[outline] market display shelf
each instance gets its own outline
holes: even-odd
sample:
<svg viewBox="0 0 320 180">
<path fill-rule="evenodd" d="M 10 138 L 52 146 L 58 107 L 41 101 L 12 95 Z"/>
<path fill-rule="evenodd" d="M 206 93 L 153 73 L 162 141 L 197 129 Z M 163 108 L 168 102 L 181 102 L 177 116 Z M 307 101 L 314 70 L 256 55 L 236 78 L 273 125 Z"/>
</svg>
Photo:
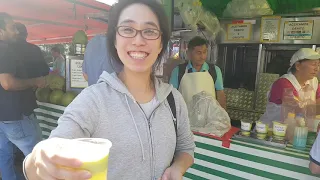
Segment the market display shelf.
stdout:
<svg viewBox="0 0 320 180">
<path fill-rule="evenodd" d="M 264 139 L 259 139 L 257 138 L 257 134 L 255 132 L 251 132 L 249 137 L 241 134 L 241 131 L 240 131 L 234 135 L 233 138 L 236 139 L 244 140 L 244 141 L 258 144 L 262 145 L 269 146 L 276 148 L 285 149 L 288 143 L 288 142 L 284 140 L 285 141 L 277 141 L 273 139 L 274 138 L 268 136 Z"/>
</svg>

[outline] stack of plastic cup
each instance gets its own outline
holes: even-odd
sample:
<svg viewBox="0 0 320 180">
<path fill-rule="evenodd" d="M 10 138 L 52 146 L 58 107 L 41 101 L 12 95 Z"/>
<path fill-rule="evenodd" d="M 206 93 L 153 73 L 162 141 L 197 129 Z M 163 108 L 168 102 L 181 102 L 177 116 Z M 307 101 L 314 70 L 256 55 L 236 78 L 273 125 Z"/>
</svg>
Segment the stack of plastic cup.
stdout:
<svg viewBox="0 0 320 180">
<path fill-rule="evenodd" d="M 308 127 L 296 127 L 294 131 L 294 136 L 293 147 L 299 149 L 304 149 L 306 147 L 308 134 Z"/>
</svg>

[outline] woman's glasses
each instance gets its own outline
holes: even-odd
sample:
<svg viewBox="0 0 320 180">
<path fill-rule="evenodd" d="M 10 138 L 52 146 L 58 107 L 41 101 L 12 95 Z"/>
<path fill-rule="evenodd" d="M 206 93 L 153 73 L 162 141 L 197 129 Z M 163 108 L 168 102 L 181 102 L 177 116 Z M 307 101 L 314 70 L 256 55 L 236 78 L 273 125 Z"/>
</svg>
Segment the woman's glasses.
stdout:
<svg viewBox="0 0 320 180">
<path fill-rule="evenodd" d="M 126 38 L 134 38 L 139 32 L 143 38 L 149 40 L 155 40 L 159 38 L 161 36 L 162 32 L 156 29 L 148 29 L 138 30 L 129 26 L 118 26 L 116 29 L 119 35 Z"/>
</svg>

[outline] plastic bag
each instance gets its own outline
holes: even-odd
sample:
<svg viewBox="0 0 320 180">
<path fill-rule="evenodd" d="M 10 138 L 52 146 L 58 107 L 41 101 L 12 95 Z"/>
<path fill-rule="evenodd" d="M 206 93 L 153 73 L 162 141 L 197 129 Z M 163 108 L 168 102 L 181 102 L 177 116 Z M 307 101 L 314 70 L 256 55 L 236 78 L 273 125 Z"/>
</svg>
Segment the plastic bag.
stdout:
<svg viewBox="0 0 320 180">
<path fill-rule="evenodd" d="M 200 6 L 197 2 L 200 0 L 179 0 L 175 1 L 175 6 L 179 9 L 180 15 L 183 20 L 183 21 L 187 27 L 191 28 L 193 31 L 197 31 L 197 25 L 196 25 L 201 13 L 201 4 Z"/>
<path fill-rule="evenodd" d="M 213 40 L 215 40 L 216 37 L 219 32 L 220 32 L 221 28 L 220 23 L 218 19 L 215 15 L 208 11 L 204 10 L 203 9 L 203 13 L 200 15 L 198 23 L 200 22 L 205 26 L 205 30 L 210 33 L 210 38 Z"/>
<path fill-rule="evenodd" d="M 227 112 L 222 108 L 217 100 L 212 97 L 212 95 L 204 91 L 201 92 L 193 96 L 192 101 L 188 104 L 190 124 L 193 131 L 196 131 L 209 134 L 212 134 L 220 137 L 230 130 L 231 126 L 230 118 Z"/>
<path fill-rule="evenodd" d="M 302 105 L 299 106 L 301 106 L 303 110 L 303 114 L 307 121 L 306 123 L 309 129 L 309 131 L 313 131 L 314 129 L 314 119 L 316 119 L 317 112 L 316 107 L 316 90 L 314 89 L 309 85 L 307 85 L 307 86 L 303 88 L 298 92 L 299 94 L 300 100 Z"/>
<path fill-rule="evenodd" d="M 272 15 L 273 13 L 273 11 L 266 0 L 234 0 L 229 3 L 224 11 L 223 16 L 223 17 L 240 18 L 246 18 L 257 17 L 265 15 Z"/>
<path fill-rule="evenodd" d="M 198 24 L 200 24 L 204 26 L 205 27 L 205 31 L 209 32 L 210 36 L 211 39 L 214 40 L 221 29 L 219 20 L 218 19 L 214 14 L 208 11 L 203 8 L 200 1 L 198 0 L 175 0 L 175 5 L 179 10 L 181 17 L 186 26 L 194 31 L 198 31 Z"/>
</svg>

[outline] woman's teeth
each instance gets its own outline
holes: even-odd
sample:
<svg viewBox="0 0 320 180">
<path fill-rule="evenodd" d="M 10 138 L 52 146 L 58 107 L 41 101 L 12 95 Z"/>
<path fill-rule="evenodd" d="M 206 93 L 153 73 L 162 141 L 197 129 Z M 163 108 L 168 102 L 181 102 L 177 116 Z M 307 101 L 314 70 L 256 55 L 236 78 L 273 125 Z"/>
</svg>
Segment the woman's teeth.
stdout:
<svg viewBox="0 0 320 180">
<path fill-rule="evenodd" d="M 143 59 L 148 56 L 148 54 L 144 52 L 131 52 L 127 53 L 130 54 L 128 55 L 134 59 Z"/>
</svg>

